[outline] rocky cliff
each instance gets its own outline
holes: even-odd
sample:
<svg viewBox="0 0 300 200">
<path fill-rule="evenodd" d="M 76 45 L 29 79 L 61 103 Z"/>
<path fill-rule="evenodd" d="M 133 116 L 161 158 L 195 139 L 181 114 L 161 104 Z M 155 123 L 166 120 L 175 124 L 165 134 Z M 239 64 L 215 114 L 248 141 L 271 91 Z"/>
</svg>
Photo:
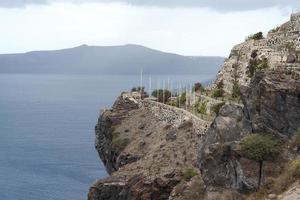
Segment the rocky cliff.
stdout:
<svg viewBox="0 0 300 200">
<path fill-rule="evenodd" d="M 250 36 L 245 42 L 234 46 L 228 59 L 226 59 L 221 70 L 217 75 L 217 79 L 216 83 L 223 82 L 225 92 L 231 93 L 235 82 L 242 86 L 247 86 L 249 85 L 254 74 L 257 71 L 263 70 L 264 68 L 275 69 L 283 65 L 287 68 L 292 70 L 298 67 L 299 57 L 298 57 L 300 41 L 299 30 L 300 32 L 300 13 L 292 14 L 290 20 L 282 25 L 277 27 L 270 31 L 266 37 L 264 38 Z M 297 70 L 298 76 L 300 72 Z"/>
<path fill-rule="evenodd" d="M 123 93 L 116 101 L 112 108 L 103 112 L 99 118 L 96 128 L 96 139 L 95 146 L 108 172 L 111 176 L 106 179 L 97 181 L 91 186 L 88 198 L 92 200 L 162 199 L 176 200 L 193 199 L 215 200 L 220 199 L 276 199 L 275 188 L 281 175 L 286 173 L 289 168 L 287 164 L 299 157 L 300 142 L 297 150 L 290 145 L 300 125 L 300 14 L 293 14 L 288 22 L 270 32 L 266 38 L 259 35 L 249 37 L 245 42 L 234 47 L 231 54 L 218 74 L 215 86 L 207 89 L 208 93 L 221 85 L 227 96 L 223 97 L 224 103 L 214 118 L 207 117 L 214 120 L 204 120 L 182 109 L 149 100 L 137 100 L 128 93 Z M 255 133 L 259 135 L 269 134 L 276 138 L 283 147 L 277 159 L 265 159 L 262 180 L 263 195 L 254 197 L 259 186 L 257 179 L 258 163 L 250 158 L 241 148 L 244 138 Z M 290 189 L 277 198 L 286 200 L 288 195 L 296 198 L 300 197 Z M 238 85 L 240 102 L 234 99 L 227 98 Z M 293 165 L 293 171 L 300 171 L 300 163 Z M 296 181 L 297 176 L 293 175 L 292 183 Z"/>
<path fill-rule="evenodd" d="M 250 159 L 241 151 L 241 145 L 245 136 L 255 133 L 260 134 L 271 134 L 281 141 L 283 146 L 281 154 L 277 160 L 267 161 L 264 168 L 263 184 L 270 186 L 275 177 L 278 177 L 287 163 L 298 155 L 290 148 L 289 143 L 290 139 L 295 135 L 300 125 L 300 64 L 299 62 L 300 14 L 293 14 L 290 21 L 271 31 L 266 38 L 256 39 L 251 39 L 234 47 L 230 56 L 225 62 L 223 68 L 219 73 L 216 83 L 223 82 L 224 90 L 228 93 L 232 93 L 232 89 L 234 84 L 238 85 L 240 89 L 240 97 L 243 103 L 241 107 L 234 105 L 226 105 L 222 107 L 219 113 L 206 133 L 199 143 L 199 165 L 205 185 L 213 191 L 217 193 L 227 188 L 234 189 L 244 196 L 247 192 L 256 190 L 259 186 L 257 180 L 258 163 Z M 262 62 L 266 62 L 262 68 Z"/>
<path fill-rule="evenodd" d="M 102 113 L 96 126 L 96 148 L 99 153 L 100 157 L 111 177 L 105 180 L 96 181 L 90 189 L 89 199 L 168 199 L 171 195 L 176 196 L 177 192 L 173 191 L 175 187 L 181 181 L 186 170 L 191 170 L 195 175 L 200 173 L 197 167 L 197 150 L 198 142 L 209 126 L 209 122 L 202 120 L 190 113 L 184 110 L 148 100 L 137 101 L 131 97 L 127 93 L 123 93 L 116 101 L 111 110 L 106 110 Z"/>
</svg>

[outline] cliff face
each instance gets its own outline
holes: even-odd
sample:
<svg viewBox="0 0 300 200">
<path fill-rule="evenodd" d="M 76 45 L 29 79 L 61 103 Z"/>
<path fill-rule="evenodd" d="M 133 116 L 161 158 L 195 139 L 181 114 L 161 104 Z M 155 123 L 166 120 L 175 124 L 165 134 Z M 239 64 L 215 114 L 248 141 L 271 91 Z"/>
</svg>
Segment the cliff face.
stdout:
<svg viewBox="0 0 300 200">
<path fill-rule="evenodd" d="M 242 140 L 245 136 L 255 133 L 260 134 L 267 133 L 271 134 L 280 140 L 284 147 L 278 160 L 265 161 L 262 185 L 270 186 L 273 180 L 282 173 L 286 164 L 297 156 L 297 152 L 290 148 L 289 142 L 300 126 L 300 14 L 294 14 L 288 22 L 270 32 L 266 38 L 251 39 L 234 47 L 229 58 L 225 62 L 217 77 L 216 84 L 223 82 L 223 88 L 228 95 L 232 92 L 233 85 L 239 85 L 242 104 L 225 98 L 226 103 L 220 109 L 213 121 L 206 121 L 184 110 L 149 100 L 136 100 L 128 93 L 123 93 L 116 101 L 112 109 L 103 111 L 96 126 L 96 139 L 95 146 L 111 178 L 96 181 L 90 189 L 89 200 L 163 199 L 175 200 L 196 199 L 212 200 L 219 199 L 244 199 L 258 187 L 257 176 L 257 162 L 249 159 L 241 149 Z M 297 194 L 291 194 L 289 190 L 286 194 L 298 198 Z M 212 99 L 202 94 L 204 99 Z M 287 199 L 284 195 L 278 199 Z"/>
<path fill-rule="evenodd" d="M 111 110 L 107 110 L 102 113 L 95 128 L 96 137 L 95 142 L 95 147 L 108 173 L 112 175 L 112 172 L 117 171 L 121 166 L 139 159 L 138 155 L 125 154 L 121 154 L 123 149 L 122 149 L 130 139 L 127 134 L 117 139 L 118 133 L 114 132 L 114 127 L 118 125 L 127 117 L 129 112 L 138 109 L 138 104 L 135 102 L 125 98 L 119 97 L 114 104 Z"/>
<path fill-rule="evenodd" d="M 260 72 L 255 75 L 248 87 L 242 88 L 242 99 L 244 103 L 243 107 L 232 105 L 226 105 L 222 107 L 219 113 L 201 141 L 199 145 L 199 166 L 201 170 L 204 182 L 209 186 L 215 187 L 232 188 L 236 189 L 242 192 L 250 191 L 257 188 L 257 173 L 253 170 L 257 168 L 257 163 L 248 159 L 240 150 L 240 145 L 242 138 L 251 133 L 270 133 L 275 135 L 284 141 L 288 141 L 300 126 L 300 79 L 292 76 L 289 72 L 280 70 L 278 71 L 272 71 Z M 275 164 L 274 162 L 266 162 L 265 166 L 267 175 L 274 178 L 279 174 L 282 167 L 290 158 L 288 156 L 282 158 L 281 162 Z M 269 182 L 264 179 L 265 183 Z"/>
<path fill-rule="evenodd" d="M 257 73 L 248 87 L 244 88 L 242 92 L 242 98 L 245 106 L 245 110 L 249 119 L 252 123 L 253 132 L 266 132 L 275 134 L 286 139 L 291 137 L 299 127 L 300 123 L 300 101 L 299 97 L 300 91 L 300 78 L 299 74 L 300 68 L 300 63 L 294 64 L 298 66 L 292 71 L 288 70 L 286 65 L 281 66 L 275 70 Z"/>
<path fill-rule="evenodd" d="M 189 168 L 193 170 L 193 173 L 199 174 L 197 166 L 197 150 L 198 142 L 209 126 L 209 122 L 202 120 L 188 112 L 184 110 L 148 100 L 137 101 L 124 92 L 116 101 L 111 110 L 107 110 L 102 113 L 96 126 L 96 139 L 95 146 L 107 170 L 111 175 L 109 179 L 96 181 L 91 188 L 89 194 L 89 199 L 168 199 L 171 195 L 176 196 L 175 187 L 182 179 L 183 173 Z"/>
<path fill-rule="evenodd" d="M 300 28 L 300 14 L 292 14 L 290 21 L 270 31 L 266 38 L 258 39 L 249 39 L 243 43 L 234 46 L 228 59 L 226 59 L 221 70 L 218 74 L 216 83 L 223 81 L 224 85 L 224 90 L 229 93 L 233 92 L 231 91 L 235 81 L 242 86 L 248 86 L 255 71 L 265 67 L 263 62 L 267 62 L 268 68 L 271 69 L 275 69 L 279 66 L 285 65 L 288 68 L 297 68 L 299 60 L 298 54 L 300 43 L 300 38 L 299 34 Z"/>
<path fill-rule="evenodd" d="M 216 83 L 222 81 L 226 92 L 231 93 L 233 85 L 236 82 L 240 86 L 241 98 L 243 106 L 226 105 L 222 107 L 218 115 L 199 144 L 199 167 L 201 171 L 204 182 L 208 188 L 221 189 L 228 188 L 235 189 L 241 193 L 254 190 L 258 187 L 257 182 L 257 163 L 247 158 L 241 151 L 241 143 L 244 136 L 254 133 L 262 134 L 267 133 L 271 134 L 280 139 L 285 146 L 282 150 L 282 155 L 279 159 L 279 161 L 265 162 L 265 176 L 262 184 L 267 184 L 281 173 L 284 165 L 294 158 L 294 152 L 286 145 L 300 126 L 300 81 L 299 44 L 300 32 L 299 34 L 300 17 L 299 13 L 292 16 L 290 21 L 279 27 L 271 33 L 264 39 L 247 41 L 234 47 L 230 58 L 225 61 L 223 69 L 219 73 Z M 267 61 L 266 66 L 262 68 L 258 67 L 265 57 Z M 249 74 L 250 66 L 255 68 L 252 75 Z"/>
</svg>

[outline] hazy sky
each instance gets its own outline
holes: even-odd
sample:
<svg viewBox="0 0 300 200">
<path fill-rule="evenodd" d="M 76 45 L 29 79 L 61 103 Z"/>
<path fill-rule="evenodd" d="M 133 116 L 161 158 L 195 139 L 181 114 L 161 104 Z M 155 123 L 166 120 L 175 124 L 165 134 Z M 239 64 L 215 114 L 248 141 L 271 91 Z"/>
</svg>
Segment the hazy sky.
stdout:
<svg viewBox="0 0 300 200">
<path fill-rule="evenodd" d="M 243 41 L 246 36 L 257 31 L 266 32 L 272 28 L 288 20 L 291 12 L 300 8 L 299 0 L 179 0 L 87 0 L 83 1 L 75 0 L 0 0 L 0 53 L 11 53 L 47 49 L 59 49 L 77 46 L 82 44 L 95 45 L 120 45 L 129 43 L 138 44 L 165 51 L 188 55 L 211 55 L 228 56 L 230 50 L 233 45 Z"/>
</svg>

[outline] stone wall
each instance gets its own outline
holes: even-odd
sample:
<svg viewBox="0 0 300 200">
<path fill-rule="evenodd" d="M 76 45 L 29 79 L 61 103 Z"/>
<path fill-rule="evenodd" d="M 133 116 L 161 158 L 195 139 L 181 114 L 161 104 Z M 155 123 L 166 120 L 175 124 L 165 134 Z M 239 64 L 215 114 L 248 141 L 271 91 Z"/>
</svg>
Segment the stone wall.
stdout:
<svg viewBox="0 0 300 200">
<path fill-rule="evenodd" d="M 158 119 L 168 124 L 172 124 L 176 127 L 178 127 L 184 122 L 188 121 L 192 121 L 194 126 L 195 131 L 198 135 L 202 135 L 205 133 L 211 122 L 203 120 L 189 112 L 183 109 L 171 106 L 154 101 L 146 99 L 142 101 L 140 106 L 143 106 L 156 116 Z"/>
</svg>

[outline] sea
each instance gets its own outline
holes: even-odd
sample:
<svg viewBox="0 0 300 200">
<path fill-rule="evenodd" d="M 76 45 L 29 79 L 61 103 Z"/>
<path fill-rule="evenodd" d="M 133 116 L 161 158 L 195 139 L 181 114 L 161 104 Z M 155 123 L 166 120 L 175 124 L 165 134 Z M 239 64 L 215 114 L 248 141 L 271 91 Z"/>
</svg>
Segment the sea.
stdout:
<svg viewBox="0 0 300 200">
<path fill-rule="evenodd" d="M 108 176 L 102 163 L 94 147 L 94 128 L 101 109 L 109 108 L 120 93 L 130 89 L 135 86 L 144 85 L 146 90 L 165 87 L 171 87 L 176 88 L 199 82 L 207 83 L 213 79 L 214 75 L 178 75 L 162 76 L 136 75 L 75 75 L 41 74 L 0 74 L 0 200 L 85 200 L 90 186 L 95 180 Z"/>
</svg>

